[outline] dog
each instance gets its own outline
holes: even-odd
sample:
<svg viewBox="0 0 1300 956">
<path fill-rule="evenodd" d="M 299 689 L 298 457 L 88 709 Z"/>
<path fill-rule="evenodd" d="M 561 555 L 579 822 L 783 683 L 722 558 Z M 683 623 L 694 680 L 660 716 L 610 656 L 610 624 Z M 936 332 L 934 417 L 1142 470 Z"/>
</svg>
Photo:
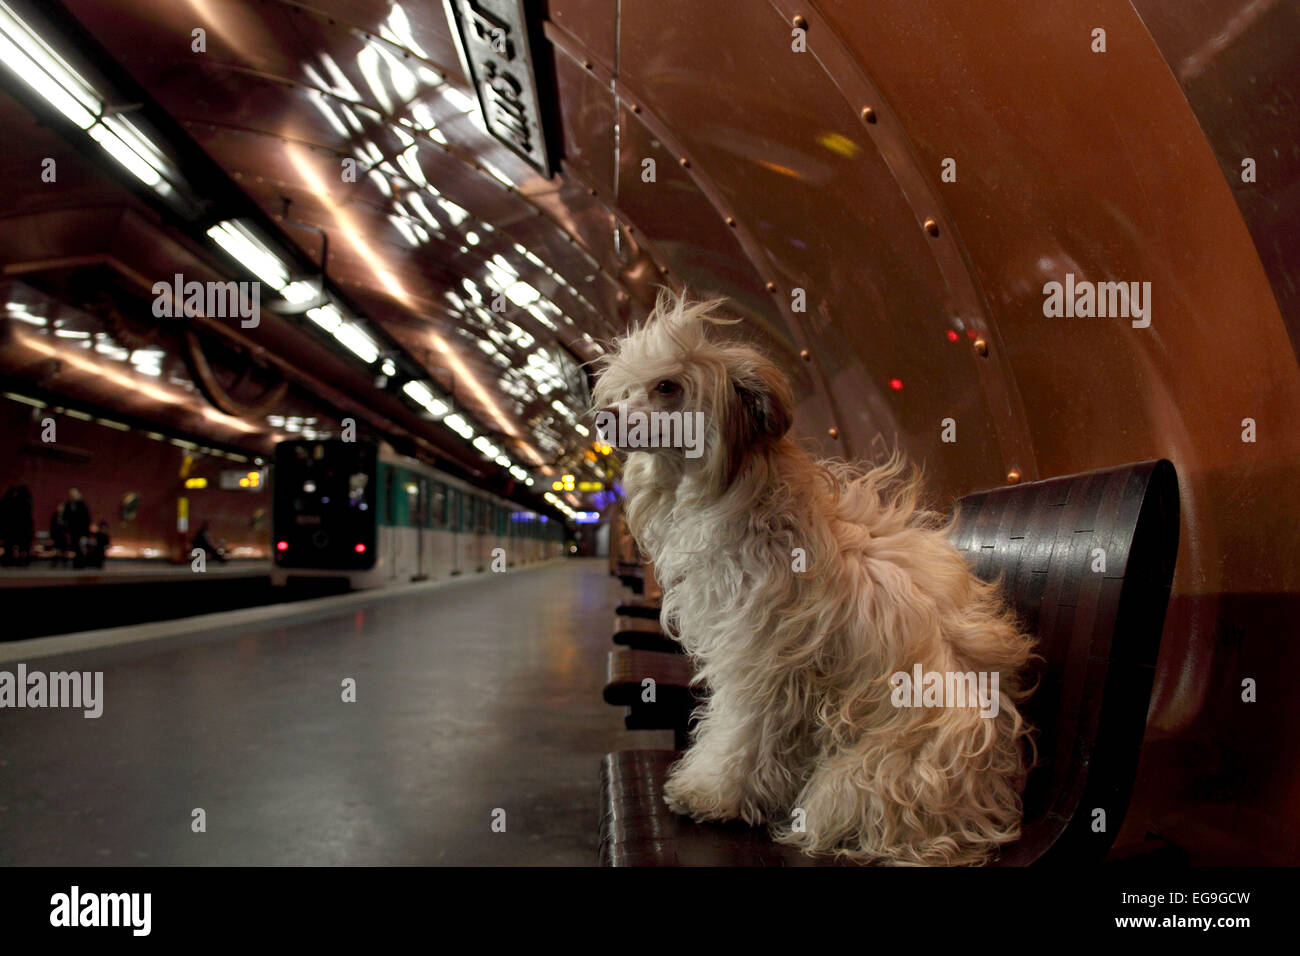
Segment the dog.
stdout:
<svg viewBox="0 0 1300 956">
<path fill-rule="evenodd" d="M 646 323 L 631 328 L 601 359 L 593 395 L 598 428 L 607 443 L 621 442 L 626 519 L 664 590 L 661 617 L 688 654 L 707 692 L 685 753 L 669 772 L 664 797 L 670 809 L 700 822 L 739 820 L 769 827 L 774 839 L 811 855 L 832 854 L 852 862 L 898 865 L 976 865 L 1019 837 L 1030 728 L 1019 712 L 1034 644 L 999 597 L 998 587 L 977 578 L 947 539 L 944 518 L 920 506 L 920 474 L 898 455 L 870 468 L 836 460 L 815 460 L 788 435 L 793 416 L 791 384 L 771 358 L 750 344 L 718 335 L 720 301 L 699 302 L 663 291 Z M 652 437 L 673 439 L 672 422 L 697 417 L 703 434 L 695 455 L 680 441 L 646 442 L 646 421 Z M 972 673 L 986 692 L 979 703 L 953 691 L 969 684 Z"/>
</svg>

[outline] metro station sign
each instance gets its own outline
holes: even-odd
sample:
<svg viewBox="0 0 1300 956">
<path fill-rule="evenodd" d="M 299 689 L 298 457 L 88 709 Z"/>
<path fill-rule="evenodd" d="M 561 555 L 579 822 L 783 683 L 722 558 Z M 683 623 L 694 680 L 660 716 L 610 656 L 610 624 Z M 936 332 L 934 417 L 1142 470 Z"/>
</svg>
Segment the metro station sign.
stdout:
<svg viewBox="0 0 1300 956">
<path fill-rule="evenodd" d="M 463 65 L 475 87 L 485 125 L 490 132 L 547 178 L 552 175 L 543 123 L 536 72 L 530 46 L 524 0 L 444 0 Z"/>
</svg>

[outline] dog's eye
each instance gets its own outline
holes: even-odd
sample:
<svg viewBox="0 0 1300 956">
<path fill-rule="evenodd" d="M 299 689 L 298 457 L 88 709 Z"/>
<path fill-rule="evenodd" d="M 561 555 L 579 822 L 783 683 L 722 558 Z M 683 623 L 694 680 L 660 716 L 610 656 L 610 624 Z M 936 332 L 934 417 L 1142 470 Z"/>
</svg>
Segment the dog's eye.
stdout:
<svg viewBox="0 0 1300 956">
<path fill-rule="evenodd" d="M 680 390 L 680 386 L 675 382 L 671 380 L 661 380 L 655 387 L 655 391 L 664 396 L 672 395 Z"/>
</svg>

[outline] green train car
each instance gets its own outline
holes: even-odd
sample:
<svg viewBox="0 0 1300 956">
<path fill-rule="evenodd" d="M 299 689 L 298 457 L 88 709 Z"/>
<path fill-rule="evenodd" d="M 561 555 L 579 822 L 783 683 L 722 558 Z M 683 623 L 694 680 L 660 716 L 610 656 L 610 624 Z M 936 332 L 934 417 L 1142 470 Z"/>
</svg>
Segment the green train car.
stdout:
<svg viewBox="0 0 1300 956">
<path fill-rule="evenodd" d="M 485 572 L 494 565 L 519 566 L 562 556 L 567 532 L 562 522 L 535 513 L 389 449 L 365 442 L 290 440 L 277 445 L 272 480 L 272 583 L 281 587 L 292 577 L 347 577 L 354 588 L 371 588 Z"/>
</svg>

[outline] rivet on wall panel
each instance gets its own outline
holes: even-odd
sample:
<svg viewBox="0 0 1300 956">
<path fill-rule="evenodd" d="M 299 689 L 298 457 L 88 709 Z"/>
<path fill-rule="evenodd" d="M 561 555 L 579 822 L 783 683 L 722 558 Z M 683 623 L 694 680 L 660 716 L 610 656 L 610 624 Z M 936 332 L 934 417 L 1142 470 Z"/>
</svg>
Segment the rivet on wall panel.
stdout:
<svg viewBox="0 0 1300 956">
<path fill-rule="evenodd" d="M 939 236 L 939 226 L 936 220 L 932 218 L 927 218 L 924 222 L 923 226 L 925 230 L 930 236 L 935 237 Z"/>
<path fill-rule="evenodd" d="M 773 293 L 777 291 L 777 286 L 775 282 L 770 281 L 766 283 L 765 287 L 768 292 Z"/>
<path fill-rule="evenodd" d="M 974 340 L 973 346 L 976 353 L 982 357 L 986 357 L 989 351 L 987 342 L 984 338 L 980 337 Z"/>
<path fill-rule="evenodd" d="M 831 439 L 837 439 L 839 436 L 838 428 L 832 427 L 828 430 L 828 434 Z"/>
<path fill-rule="evenodd" d="M 795 14 L 792 19 L 792 26 L 798 29 L 807 29 L 807 19 L 801 14 Z"/>
<path fill-rule="evenodd" d="M 682 157 L 679 161 L 680 165 L 684 168 L 689 168 L 690 164 L 689 158 Z"/>
<path fill-rule="evenodd" d="M 862 107 L 861 116 L 864 121 L 870 124 L 874 124 L 878 121 L 874 110 L 871 106 Z"/>
<path fill-rule="evenodd" d="M 727 216 L 725 221 L 728 226 L 733 227 L 736 225 L 736 221 L 733 217 Z"/>
<path fill-rule="evenodd" d="M 1016 469 L 1011 469 L 1007 474 L 1007 482 L 1010 484 L 1018 484 L 1021 479 L 1021 473 Z"/>
<path fill-rule="evenodd" d="M 805 361 L 811 361 L 811 356 L 809 349 L 804 349 L 800 351 L 800 358 Z"/>
<path fill-rule="evenodd" d="M 635 114 L 639 114 L 641 110 L 640 106 L 635 104 L 630 104 L 630 110 Z"/>
</svg>

